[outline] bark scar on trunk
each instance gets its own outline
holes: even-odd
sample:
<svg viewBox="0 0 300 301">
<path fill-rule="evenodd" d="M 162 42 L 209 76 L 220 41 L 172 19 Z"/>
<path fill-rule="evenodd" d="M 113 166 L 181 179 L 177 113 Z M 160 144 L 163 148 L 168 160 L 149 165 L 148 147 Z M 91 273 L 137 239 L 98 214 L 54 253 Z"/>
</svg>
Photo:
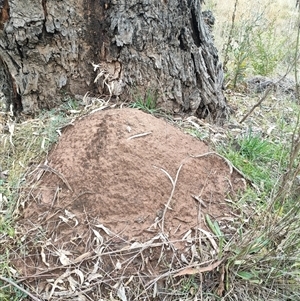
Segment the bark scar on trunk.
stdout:
<svg viewBox="0 0 300 301">
<path fill-rule="evenodd" d="M 0 28 L 2 31 L 4 27 L 4 23 L 9 19 L 10 13 L 9 15 L 10 11 L 8 0 L 0 0 Z"/>
<path fill-rule="evenodd" d="M 191 9 L 191 20 L 190 18 L 191 23 L 192 35 L 194 42 L 197 47 L 199 47 L 201 46 L 200 33 L 198 27 L 197 14 L 195 13 L 195 9 L 193 6 Z"/>
</svg>

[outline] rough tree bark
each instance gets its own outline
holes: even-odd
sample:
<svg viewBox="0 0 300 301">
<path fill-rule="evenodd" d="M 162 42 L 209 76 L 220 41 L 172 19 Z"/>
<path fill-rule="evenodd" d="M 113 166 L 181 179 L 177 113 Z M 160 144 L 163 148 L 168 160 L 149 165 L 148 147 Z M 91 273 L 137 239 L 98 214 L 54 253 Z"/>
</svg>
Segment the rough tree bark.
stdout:
<svg viewBox="0 0 300 301">
<path fill-rule="evenodd" d="M 97 96 L 106 95 L 128 99 L 137 94 L 152 93 L 157 99 L 157 105 L 171 112 L 186 112 L 204 118 L 209 116 L 216 121 L 227 116 L 227 106 L 222 92 L 223 78 L 223 71 L 206 22 L 207 16 L 201 13 L 201 0 L 51 0 L 0 0 L 0 91 L 7 105 L 13 104 L 14 110 L 22 110 L 26 113 L 32 113 L 41 108 L 52 107 L 61 102 L 62 92 L 68 92 L 74 95 L 84 95 L 87 91 Z M 98 80 L 94 82 L 96 75 Z"/>
</svg>

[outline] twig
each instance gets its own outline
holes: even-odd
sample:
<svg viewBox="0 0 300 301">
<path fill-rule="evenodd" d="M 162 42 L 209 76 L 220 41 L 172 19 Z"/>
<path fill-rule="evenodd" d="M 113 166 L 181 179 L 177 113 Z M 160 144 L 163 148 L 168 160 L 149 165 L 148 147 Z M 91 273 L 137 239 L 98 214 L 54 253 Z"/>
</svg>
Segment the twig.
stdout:
<svg viewBox="0 0 300 301">
<path fill-rule="evenodd" d="M 255 109 L 256 108 L 266 99 L 270 92 L 273 87 L 275 87 L 276 83 L 272 83 L 266 90 L 264 94 L 261 98 L 250 110 L 239 122 L 240 124 L 244 122 L 247 118 L 249 116 L 250 116 Z"/>
<path fill-rule="evenodd" d="M 234 6 L 234 8 L 232 16 L 231 25 L 229 33 L 228 38 L 225 49 L 224 53 L 224 60 L 223 67 L 226 72 L 227 70 L 227 64 L 229 60 L 228 51 L 229 53 L 229 48 L 233 38 L 233 32 L 235 24 L 236 11 L 237 11 L 238 0 L 236 0 Z"/>
<path fill-rule="evenodd" d="M 272 83 L 266 90 L 264 94 L 261 98 L 251 109 L 239 122 L 240 124 L 244 122 L 249 115 L 254 111 L 254 109 L 258 107 L 267 97 L 272 88 L 277 86 L 287 75 L 290 71 L 292 67 L 293 66 L 289 67 L 288 67 L 285 74 L 275 82 Z"/>
<path fill-rule="evenodd" d="M 195 155 L 189 155 L 193 158 L 199 158 L 211 155 L 214 155 L 219 157 L 223 159 L 227 164 L 230 170 L 230 174 L 232 174 L 233 170 L 234 170 L 244 178 L 250 182 L 252 181 L 250 180 L 238 169 L 225 157 L 213 151 L 212 152 L 208 152 L 203 154 L 194 156 Z"/>
<path fill-rule="evenodd" d="M 207 208 L 206 204 L 204 202 L 200 197 L 195 195 L 191 195 L 194 199 L 200 203 L 200 205 L 204 207 L 205 208 Z"/>
<path fill-rule="evenodd" d="M 63 175 L 63 174 L 60 173 L 54 169 L 49 166 L 45 165 L 41 165 L 38 167 L 44 170 L 49 171 L 57 175 L 65 184 L 69 190 L 73 192 L 73 190 L 70 185 L 66 179 Z"/>
<path fill-rule="evenodd" d="M 154 167 L 159 169 L 166 174 L 169 179 L 171 182 L 172 186 L 172 190 L 170 196 L 166 205 L 165 206 L 161 220 L 162 220 L 162 224 L 161 228 L 163 233 L 164 233 L 164 226 L 165 216 L 166 212 L 170 205 L 170 203 L 173 197 L 173 195 L 175 191 L 176 185 L 180 171 L 183 165 L 184 164 L 181 164 L 177 171 L 176 176 L 174 181 L 167 171 L 162 168 L 159 168 L 155 166 Z"/>
<path fill-rule="evenodd" d="M 152 132 L 145 132 L 147 133 L 143 133 L 132 136 L 126 139 L 129 140 L 136 138 L 141 137 L 152 134 Z"/>
<path fill-rule="evenodd" d="M 294 59 L 294 68 L 295 86 L 296 98 L 299 105 L 299 93 L 300 88 L 299 83 L 297 63 L 296 63 L 298 60 L 299 47 L 300 39 L 300 28 L 299 24 L 300 20 L 300 11 L 299 0 L 297 0 L 297 2 L 296 6 L 299 8 L 298 11 L 297 24 L 298 22 L 297 31 L 296 46 L 295 50 Z"/>
<path fill-rule="evenodd" d="M 42 300 L 38 298 L 33 295 L 20 286 L 16 283 L 11 280 L 0 275 L 0 280 L 1 280 L 10 284 L 11 285 L 15 287 L 27 295 L 35 301 L 40 301 Z"/>
</svg>

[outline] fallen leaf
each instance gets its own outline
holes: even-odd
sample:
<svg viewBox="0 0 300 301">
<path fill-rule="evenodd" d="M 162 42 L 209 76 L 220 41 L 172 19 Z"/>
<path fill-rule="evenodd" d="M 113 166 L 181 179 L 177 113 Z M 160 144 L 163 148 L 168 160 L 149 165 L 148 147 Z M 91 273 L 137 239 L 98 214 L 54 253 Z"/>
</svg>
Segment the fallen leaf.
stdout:
<svg viewBox="0 0 300 301">
<path fill-rule="evenodd" d="M 110 236 L 114 236 L 114 233 L 111 231 L 106 227 L 102 224 L 98 224 L 100 225 L 95 225 L 95 227 L 102 229 L 106 234 Z"/>
<path fill-rule="evenodd" d="M 219 252 L 219 249 L 217 244 L 210 232 L 204 230 L 200 228 L 197 229 L 207 236 L 208 239 L 212 245 L 213 248 L 218 252 Z"/>
<path fill-rule="evenodd" d="M 71 288 L 72 292 L 76 291 L 76 289 L 78 285 L 77 281 L 71 276 L 70 276 L 67 278 L 69 283 L 69 287 Z"/>
<path fill-rule="evenodd" d="M 188 265 L 188 261 L 183 253 L 180 255 L 180 257 L 182 262 L 187 263 Z"/>
<path fill-rule="evenodd" d="M 89 282 L 96 279 L 101 278 L 103 278 L 103 275 L 99 273 L 92 273 L 94 274 L 90 274 L 87 279 Z"/>
<path fill-rule="evenodd" d="M 119 270 L 123 267 L 122 266 L 119 260 L 118 260 L 116 264 L 116 267 L 114 267 L 118 270 Z"/>
<path fill-rule="evenodd" d="M 98 245 L 102 245 L 104 241 L 104 239 L 103 238 L 97 230 L 92 229 L 92 230 L 96 237 L 98 242 Z"/>
<path fill-rule="evenodd" d="M 202 273 L 214 270 L 217 267 L 222 263 L 222 259 L 221 261 L 218 261 L 208 266 L 200 268 L 201 267 L 197 268 L 188 267 L 182 270 L 173 276 L 174 277 L 176 277 L 186 275 L 193 275 L 198 273 Z"/>
<path fill-rule="evenodd" d="M 55 253 L 59 256 L 59 259 L 62 264 L 63 265 L 65 266 L 70 264 L 72 263 L 68 257 L 67 256 L 67 255 L 71 255 L 73 254 L 68 251 L 60 250 Z"/>
<path fill-rule="evenodd" d="M 120 285 L 117 292 L 118 297 L 123 301 L 127 301 L 127 298 L 125 292 L 125 288 L 121 283 Z"/>
<path fill-rule="evenodd" d="M 84 280 L 84 276 L 83 272 L 78 269 L 76 269 L 75 268 L 74 273 L 78 275 L 80 279 L 80 284 L 83 284 Z"/>
<path fill-rule="evenodd" d="M 43 263 L 48 267 L 51 265 L 46 261 L 45 251 L 44 253 L 44 249 L 42 246 L 41 251 L 41 255 Z"/>
</svg>

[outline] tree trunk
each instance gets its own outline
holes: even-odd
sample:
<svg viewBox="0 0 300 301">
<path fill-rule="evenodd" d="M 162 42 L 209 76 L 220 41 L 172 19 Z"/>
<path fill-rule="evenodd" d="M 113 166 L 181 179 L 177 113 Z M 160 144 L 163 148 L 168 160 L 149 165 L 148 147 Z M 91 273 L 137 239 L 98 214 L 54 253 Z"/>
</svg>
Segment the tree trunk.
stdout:
<svg viewBox="0 0 300 301">
<path fill-rule="evenodd" d="M 87 92 L 97 96 L 106 96 L 127 100 L 147 94 L 155 98 L 157 106 L 169 112 L 185 112 L 203 118 L 209 117 L 218 122 L 227 116 L 227 105 L 222 91 L 223 83 L 223 71 L 207 25 L 204 16 L 201 12 L 201 0 L 195 0 L 79 0 L 0 0 L 0 86 L 2 97 L 7 105 L 13 105 L 14 110 L 22 110 L 26 113 L 32 113 L 41 108 L 50 108 L 60 103 L 64 93 L 75 95 L 83 95 Z"/>
</svg>

